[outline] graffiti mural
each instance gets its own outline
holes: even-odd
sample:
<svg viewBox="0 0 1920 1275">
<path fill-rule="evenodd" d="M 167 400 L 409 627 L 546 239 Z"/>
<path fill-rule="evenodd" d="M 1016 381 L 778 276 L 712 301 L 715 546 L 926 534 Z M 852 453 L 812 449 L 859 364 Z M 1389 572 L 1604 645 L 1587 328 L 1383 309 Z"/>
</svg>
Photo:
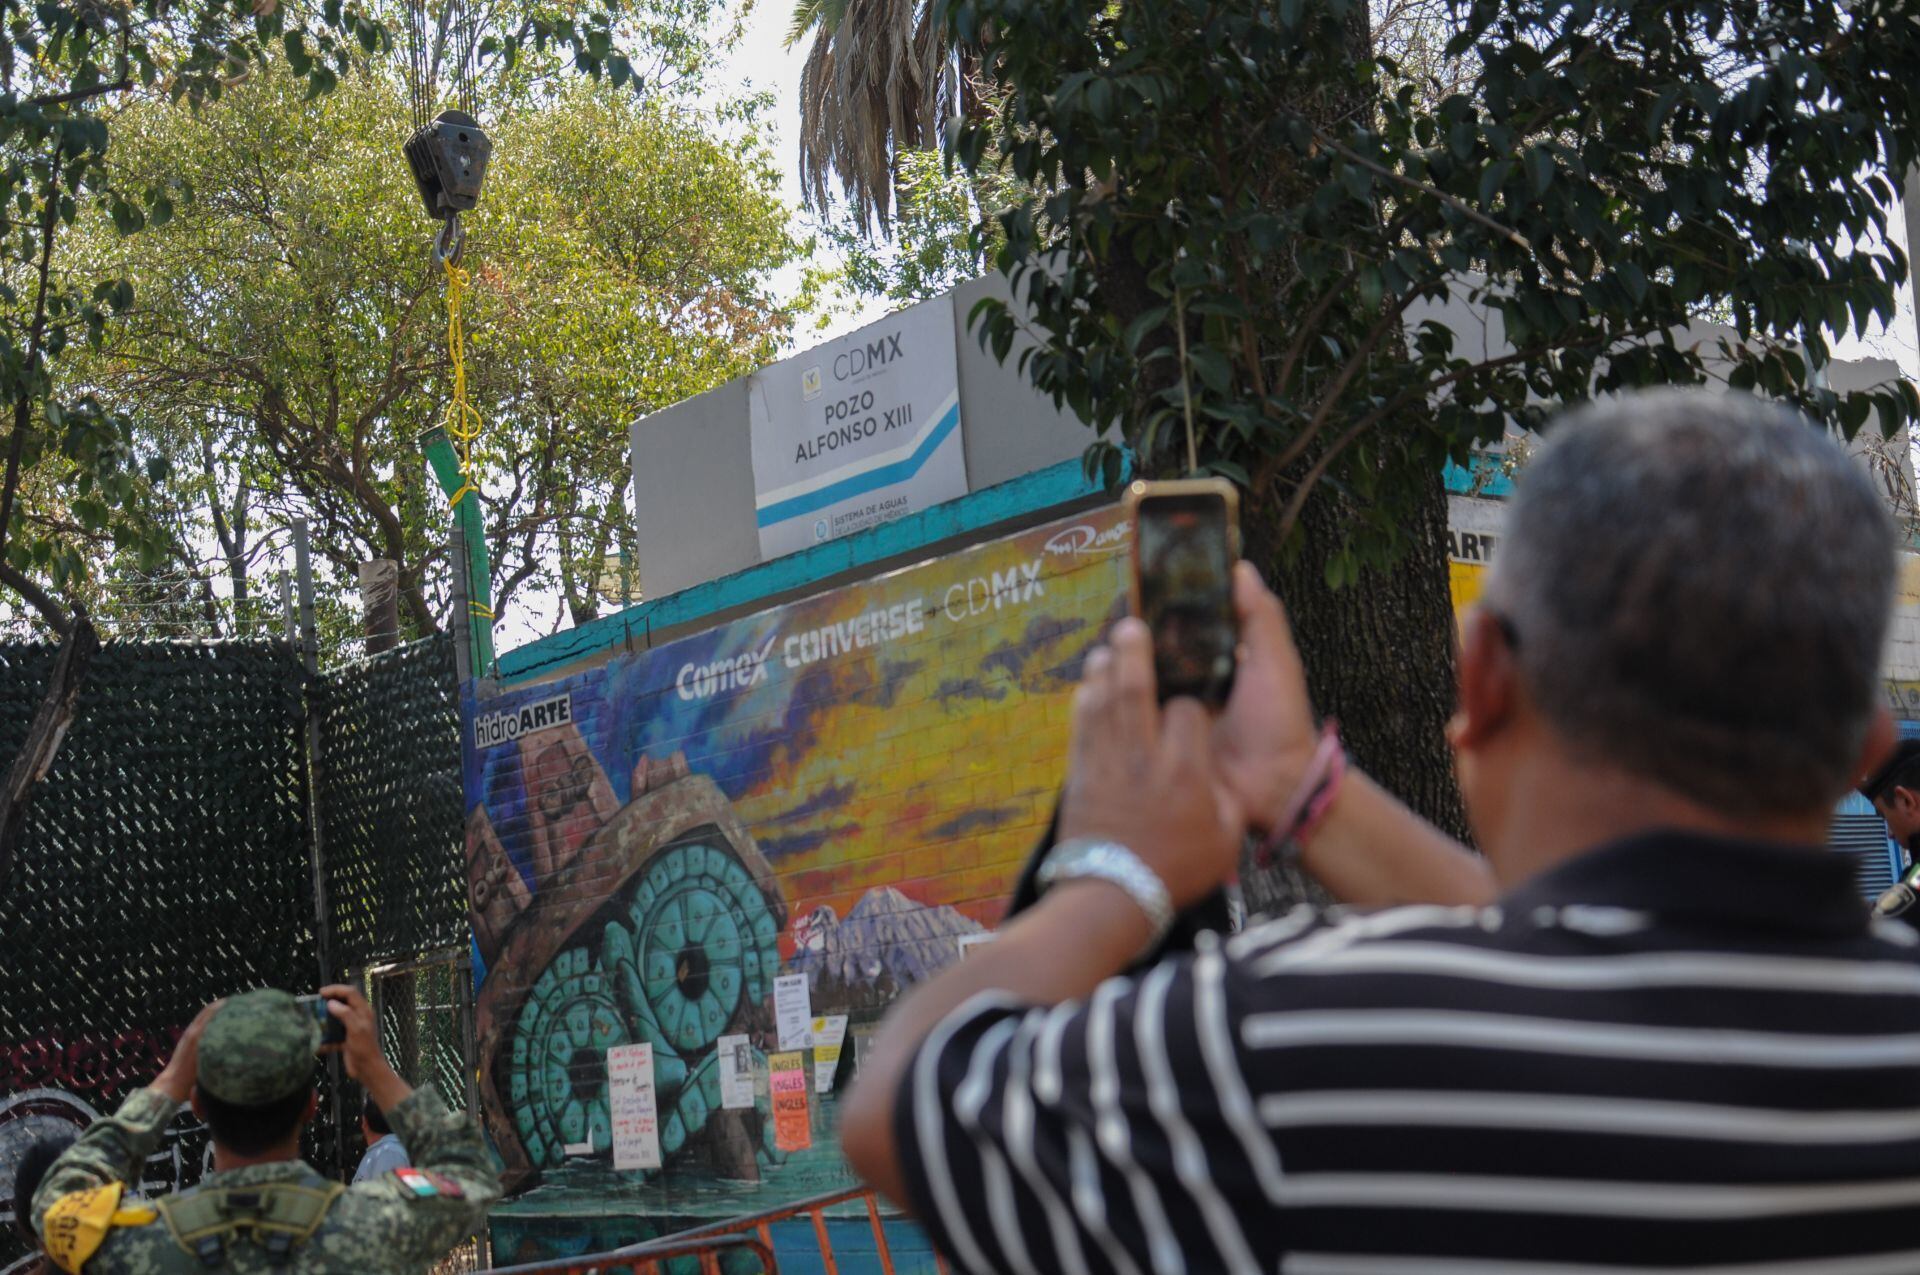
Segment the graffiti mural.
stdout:
<svg viewBox="0 0 1920 1275">
<path fill-rule="evenodd" d="M 604 666 L 466 704 L 467 865 L 474 926 L 483 1118 L 518 1200 L 505 1207 L 503 1236 L 564 1232 L 556 1217 L 624 1214 L 685 1222 L 783 1203 L 848 1181 L 832 1143 L 833 1090 L 850 1076 L 870 1027 L 895 995 L 960 957 L 961 941 L 996 924 L 1018 870 L 1049 818 L 1066 745 L 1066 706 L 1086 652 L 1121 609 L 1129 528 L 1116 510 L 1100 510 L 719 626 L 648 651 L 615 651 Z M 845 1015 L 852 1066 L 827 1067 L 819 1085 L 806 1039 L 808 1122 L 775 1132 L 767 1060 L 796 1046 L 780 1039 L 782 1010 L 819 1021 Z M 608 1050 L 650 1045 L 658 1168 L 613 1169 L 622 1123 L 609 1085 Z M 775 1004 L 801 986 L 804 1005 Z"/>
<path fill-rule="evenodd" d="M 68 1038 L 48 1038 L 0 1046 L 0 1241 L 10 1246 L 15 1165 L 28 1148 L 43 1137 L 80 1133 L 103 1112 L 115 1109 L 128 1093 L 150 1082 L 170 1058 L 179 1029 L 166 1032 L 131 1030 L 108 1035 L 83 1034 Z M 147 1196 L 166 1194 L 197 1181 L 210 1162 L 211 1147 L 205 1126 L 183 1108 L 166 1129 L 160 1144 L 144 1163 L 138 1189 Z M 14 1269 L 5 1262 L 7 1250 L 0 1250 L 0 1275 Z M 16 1262 L 24 1269 L 24 1254 Z"/>
</svg>

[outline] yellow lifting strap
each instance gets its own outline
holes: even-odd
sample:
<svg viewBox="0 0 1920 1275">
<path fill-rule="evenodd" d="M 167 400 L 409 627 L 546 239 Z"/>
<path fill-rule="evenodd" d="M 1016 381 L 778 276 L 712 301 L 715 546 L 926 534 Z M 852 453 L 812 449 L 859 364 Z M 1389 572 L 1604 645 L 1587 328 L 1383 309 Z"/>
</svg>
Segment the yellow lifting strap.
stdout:
<svg viewBox="0 0 1920 1275">
<path fill-rule="evenodd" d="M 471 476 L 471 445 L 483 427 L 482 417 L 469 401 L 467 391 L 462 309 L 468 274 L 449 256 L 442 261 L 447 280 L 448 348 L 453 380 L 452 392 L 444 423 L 446 432 L 459 446 L 462 473 Z M 457 505 L 474 486 L 470 479 L 450 499 L 450 505 Z"/>
</svg>

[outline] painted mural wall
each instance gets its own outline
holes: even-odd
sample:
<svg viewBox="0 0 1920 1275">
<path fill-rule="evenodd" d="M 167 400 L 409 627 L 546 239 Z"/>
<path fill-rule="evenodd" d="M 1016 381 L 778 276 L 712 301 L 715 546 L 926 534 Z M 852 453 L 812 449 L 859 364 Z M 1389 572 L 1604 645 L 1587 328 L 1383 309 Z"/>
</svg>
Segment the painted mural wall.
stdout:
<svg viewBox="0 0 1920 1275">
<path fill-rule="evenodd" d="M 554 1251 L 566 1217 L 608 1213 L 679 1223 L 771 1206 L 850 1182 L 831 1144 L 832 1108 L 875 1019 L 902 989 L 952 961 L 999 920 L 1014 877 L 1049 820 L 1066 744 L 1067 704 L 1085 653 L 1122 606 L 1129 528 L 1109 508 L 740 620 L 573 676 L 466 705 L 467 856 L 477 958 L 480 1089 L 487 1130 L 521 1199 L 504 1207 L 496 1226 L 497 1260 Z M 624 1067 L 637 1044 L 649 1047 L 651 1113 L 610 1073 L 609 1054 Z M 598 1236 L 599 1241 L 641 1239 L 646 1229 Z M 843 1020 L 846 1038 L 836 1051 L 826 1041 Z"/>
<path fill-rule="evenodd" d="M 852 1182 L 832 1145 L 833 1109 L 877 1017 L 898 993 L 984 941 L 1050 815 L 1066 749 L 1068 701 L 1085 653 L 1123 609 L 1130 528 L 1108 508 L 781 607 L 577 674 L 466 705 L 467 854 L 475 936 L 484 1121 L 516 1195 L 495 1215 L 496 1258 L 504 1261 L 613 1247 L 687 1224 L 774 1206 Z M 1452 497 L 1448 557 L 1456 610 L 1477 599 L 1501 539 L 1501 501 Z M 640 1115 L 614 1071 L 644 1044 L 651 1106 Z M 845 1021 L 843 1044 L 812 1036 Z"/>
</svg>

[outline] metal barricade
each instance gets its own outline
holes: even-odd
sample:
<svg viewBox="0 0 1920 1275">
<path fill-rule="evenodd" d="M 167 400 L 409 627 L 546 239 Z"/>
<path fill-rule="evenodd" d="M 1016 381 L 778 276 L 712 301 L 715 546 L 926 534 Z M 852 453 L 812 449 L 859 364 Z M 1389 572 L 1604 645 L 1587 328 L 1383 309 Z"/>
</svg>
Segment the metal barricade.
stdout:
<svg viewBox="0 0 1920 1275">
<path fill-rule="evenodd" d="M 871 1229 L 882 1275 L 894 1275 L 894 1266 L 875 1192 L 869 1187 L 858 1187 L 802 1199 L 790 1204 L 687 1230 L 665 1238 L 604 1253 L 499 1269 L 484 1275 L 584 1275 L 630 1265 L 643 1270 L 645 1264 L 673 1257 L 698 1257 L 703 1275 L 719 1272 L 719 1254 L 732 1250 L 752 1251 L 759 1259 L 767 1275 L 776 1273 L 771 1226 L 805 1216 L 810 1221 L 825 1275 L 840 1275 L 827 1231 L 826 1209 L 857 1200 L 863 1203 Z M 948 1265 L 936 1254 L 936 1270 L 947 1275 Z"/>
<path fill-rule="evenodd" d="M 690 1257 L 699 1260 L 701 1275 L 721 1275 L 720 1257 L 727 1252 L 748 1252 L 757 1259 L 763 1272 L 772 1275 L 777 1270 L 770 1245 L 754 1237 L 732 1235 L 716 1238 L 691 1238 L 671 1237 L 607 1252 L 493 1269 L 479 1275 L 587 1275 L 619 1269 L 631 1270 L 640 1275 L 660 1275 L 660 1263 L 676 1258 Z"/>
</svg>

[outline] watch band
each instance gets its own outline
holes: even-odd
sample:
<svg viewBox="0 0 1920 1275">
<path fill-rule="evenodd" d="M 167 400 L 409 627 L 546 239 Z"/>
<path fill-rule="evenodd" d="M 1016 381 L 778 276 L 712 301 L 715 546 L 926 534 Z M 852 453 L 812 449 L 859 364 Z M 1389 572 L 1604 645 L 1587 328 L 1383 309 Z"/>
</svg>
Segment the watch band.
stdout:
<svg viewBox="0 0 1920 1275">
<path fill-rule="evenodd" d="M 1048 853 L 1036 877 L 1043 890 L 1059 881 L 1088 878 L 1105 880 L 1121 888 L 1147 918 L 1154 932 L 1143 948 L 1143 953 L 1158 947 L 1173 925 L 1175 912 L 1169 891 L 1160 876 L 1131 850 L 1117 842 L 1080 837 L 1059 843 Z"/>
</svg>

